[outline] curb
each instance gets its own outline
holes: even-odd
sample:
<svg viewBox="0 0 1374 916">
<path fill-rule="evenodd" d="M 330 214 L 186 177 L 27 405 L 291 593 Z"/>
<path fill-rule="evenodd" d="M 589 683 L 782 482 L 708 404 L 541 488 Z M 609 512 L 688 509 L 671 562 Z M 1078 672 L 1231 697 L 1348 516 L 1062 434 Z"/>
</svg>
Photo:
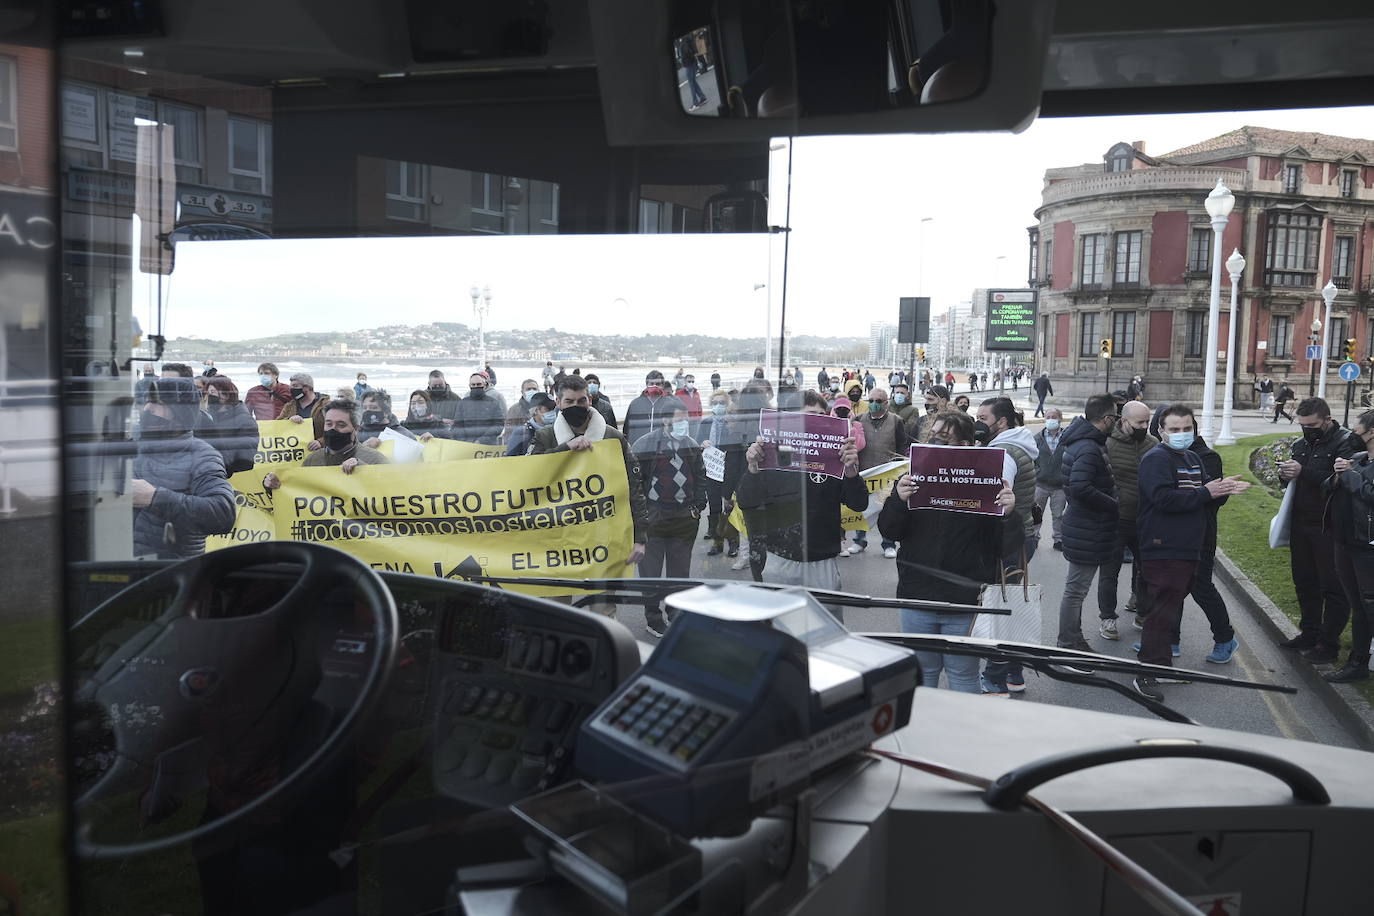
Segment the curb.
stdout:
<svg viewBox="0 0 1374 916">
<path fill-rule="evenodd" d="M 1355 738 L 1365 750 L 1374 750 L 1374 710 L 1360 692 L 1347 684 L 1334 684 L 1324 680 L 1315 666 L 1307 664 L 1294 665 L 1307 688 L 1320 697 L 1332 714 Z M 1289 619 L 1219 548 L 1216 553 L 1215 574 L 1276 643 L 1297 635 L 1298 630 Z"/>
</svg>

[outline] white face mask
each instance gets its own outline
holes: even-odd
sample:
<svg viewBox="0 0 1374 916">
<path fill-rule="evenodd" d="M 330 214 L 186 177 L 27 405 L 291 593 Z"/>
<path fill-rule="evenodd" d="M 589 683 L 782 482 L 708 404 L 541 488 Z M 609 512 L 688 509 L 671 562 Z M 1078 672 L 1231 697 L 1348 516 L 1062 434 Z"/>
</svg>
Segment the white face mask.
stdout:
<svg viewBox="0 0 1374 916">
<path fill-rule="evenodd" d="M 1058 419 L 1048 418 L 1044 421 L 1045 429 L 1051 431 L 1056 431 L 1059 429 L 1061 421 Z"/>
</svg>

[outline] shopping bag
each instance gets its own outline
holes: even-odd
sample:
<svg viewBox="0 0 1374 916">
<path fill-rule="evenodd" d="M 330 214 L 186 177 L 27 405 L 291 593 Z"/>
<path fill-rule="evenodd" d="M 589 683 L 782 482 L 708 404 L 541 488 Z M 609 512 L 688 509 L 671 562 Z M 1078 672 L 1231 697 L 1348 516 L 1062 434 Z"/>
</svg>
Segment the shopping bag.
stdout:
<svg viewBox="0 0 1374 916">
<path fill-rule="evenodd" d="M 1294 494 L 1297 489 L 1295 485 L 1290 484 L 1285 490 L 1282 502 L 1278 511 L 1271 521 L 1269 533 L 1269 547 L 1274 548 L 1289 546 L 1292 505 Z"/>
<path fill-rule="evenodd" d="M 1041 618 L 1042 586 L 1028 583 L 1021 570 L 1008 570 L 1003 567 L 999 583 L 983 586 L 980 591 L 979 607 L 1006 609 L 1011 611 L 1010 615 L 992 614 L 977 614 L 970 636 L 994 640 L 1039 643 L 1041 639 Z M 1022 570 L 1027 566 L 1027 558 L 1022 550 Z M 1007 579 L 1019 577 L 1022 581 L 1009 583 Z"/>
</svg>

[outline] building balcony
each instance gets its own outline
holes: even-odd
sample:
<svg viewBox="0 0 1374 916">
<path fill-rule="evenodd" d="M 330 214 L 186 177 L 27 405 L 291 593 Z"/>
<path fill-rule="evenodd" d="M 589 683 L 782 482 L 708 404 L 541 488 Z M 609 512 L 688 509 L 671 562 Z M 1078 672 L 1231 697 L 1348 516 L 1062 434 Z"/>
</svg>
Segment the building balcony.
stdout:
<svg viewBox="0 0 1374 916">
<path fill-rule="evenodd" d="M 1124 172 L 1102 173 L 1087 177 L 1064 180 L 1048 186 L 1042 193 L 1042 207 L 1080 198 L 1160 191 L 1208 191 L 1220 178 L 1232 192 L 1249 192 L 1249 173 L 1243 169 L 1208 167 L 1138 169 Z"/>
<path fill-rule="evenodd" d="M 1315 271 L 1300 271 L 1269 269 L 1264 272 L 1264 285 L 1269 288 L 1298 288 L 1311 290 L 1316 288 L 1316 281 L 1317 275 Z"/>
<path fill-rule="evenodd" d="M 1350 290 L 1352 286 L 1352 277 L 1348 276 L 1332 276 L 1331 281 L 1336 288 L 1340 290 Z"/>
</svg>

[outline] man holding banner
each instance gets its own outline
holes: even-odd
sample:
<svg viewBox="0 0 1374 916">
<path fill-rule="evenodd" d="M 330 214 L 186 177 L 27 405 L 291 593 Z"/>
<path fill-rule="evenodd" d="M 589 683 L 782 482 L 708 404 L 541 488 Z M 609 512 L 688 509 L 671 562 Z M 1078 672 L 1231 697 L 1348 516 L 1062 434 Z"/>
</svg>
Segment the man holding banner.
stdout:
<svg viewBox="0 0 1374 916">
<path fill-rule="evenodd" d="M 802 434 L 824 435 L 810 431 L 810 425 L 831 427 L 840 423 L 839 439 L 815 439 L 817 458 L 826 467 L 808 471 L 799 460 L 792 466 L 781 466 L 771 459 L 762 434 L 745 453 L 747 469 L 740 481 L 735 499 L 742 510 L 751 511 L 751 539 L 756 529 L 767 545 L 767 558 L 762 574 L 763 581 L 838 590 L 841 584 L 837 560 L 842 538 L 841 504 L 858 513 L 868 506 L 868 492 L 858 470 L 859 456 L 853 437 L 845 434 L 846 420 L 828 417 L 826 401 L 814 391 L 806 391 L 799 416 L 810 418 L 800 424 Z"/>
<path fill-rule="evenodd" d="M 372 465 L 390 463 L 388 458 L 377 450 L 358 443 L 359 411 L 356 402 L 340 399 L 329 403 L 324 413 L 323 435 L 325 447 L 306 456 L 302 465 L 306 467 L 337 466 L 346 474 L 351 474 L 359 464 Z M 280 488 L 280 480 L 274 472 L 264 476 L 263 484 L 266 489 Z"/>
</svg>

